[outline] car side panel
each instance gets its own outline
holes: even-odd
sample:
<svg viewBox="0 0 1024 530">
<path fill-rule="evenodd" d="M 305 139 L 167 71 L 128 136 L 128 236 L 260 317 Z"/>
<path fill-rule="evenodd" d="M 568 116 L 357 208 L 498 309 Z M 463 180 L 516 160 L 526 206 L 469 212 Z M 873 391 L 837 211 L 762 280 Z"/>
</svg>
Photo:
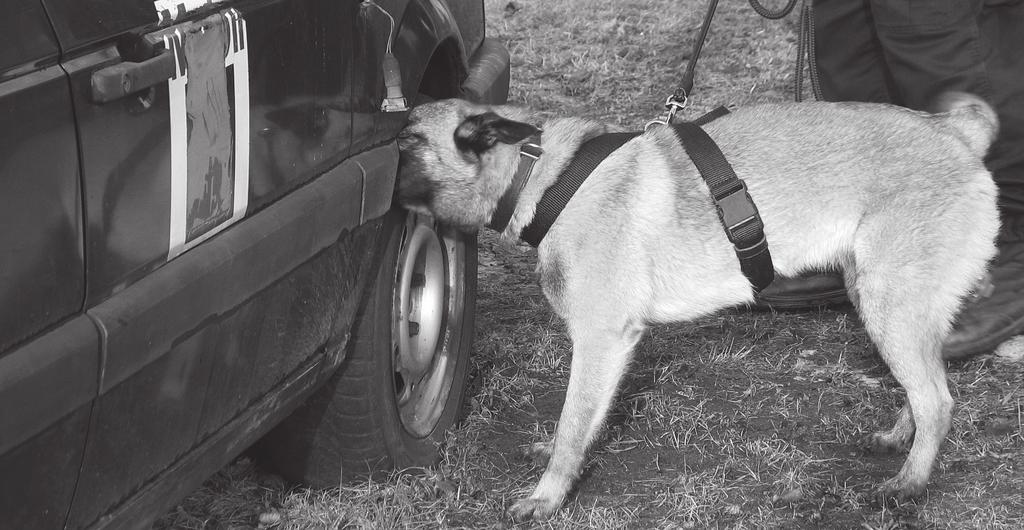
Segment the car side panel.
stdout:
<svg viewBox="0 0 1024 530">
<path fill-rule="evenodd" d="M 257 9 L 244 10 L 251 32 L 250 58 L 252 118 L 250 196 L 250 209 L 257 210 L 333 166 L 348 156 L 351 139 L 351 89 L 354 64 L 354 29 L 359 13 L 359 3 L 355 1 L 321 0 L 285 0 L 266 4 Z"/>
<path fill-rule="evenodd" d="M 82 255 L 81 214 L 74 127 L 67 82 L 56 60 L 56 47 L 50 55 L 44 50 L 32 51 L 43 55 L 35 57 L 22 56 L 23 61 L 0 73 L 0 228 L 0 341 L 0 353 L 81 309 L 84 286 L 84 264 Z M 9 50 L 2 53 L 8 62 L 16 62 Z M 12 37 L 20 32 L 9 27 Z"/>
<path fill-rule="evenodd" d="M 102 327 L 106 345 L 107 361 L 79 490 L 69 524 L 73 528 L 88 525 L 126 499 L 127 494 L 156 479 L 160 472 L 185 455 L 259 398 L 291 376 L 315 355 L 325 355 L 335 364 L 341 344 L 331 339 L 345 336 L 356 309 L 374 242 L 364 237 L 344 247 L 342 255 L 334 246 L 340 236 L 360 223 L 363 179 L 388 177 L 396 172 L 397 152 L 393 145 L 372 150 L 353 158 L 151 274 L 88 312 Z"/>
<path fill-rule="evenodd" d="M 366 178 L 381 178 L 349 155 L 351 44 L 358 3 L 332 0 L 221 1 L 173 20 L 183 31 L 234 9 L 245 23 L 249 76 L 242 79 L 236 66 L 228 76 L 232 120 L 247 111 L 250 125 L 244 130 L 213 130 L 249 141 L 248 207 L 239 221 L 179 255 L 170 253 L 173 163 L 179 159 L 171 132 L 177 115 L 194 127 L 206 114 L 171 114 L 170 83 L 164 82 L 113 101 L 97 103 L 92 94 L 92 75 L 109 66 L 146 59 L 144 35 L 163 43 L 153 4 L 122 0 L 43 0 L 52 16 L 63 51 L 61 61 L 69 75 L 79 131 L 85 208 L 88 281 L 85 308 L 102 333 L 103 363 L 80 480 L 67 525 L 73 529 L 92 525 L 205 443 L 298 370 L 319 358 L 326 365 L 335 325 L 347 329 L 347 322 L 336 322 L 357 303 L 358 273 L 367 248 L 350 248 L 351 256 L 331 255 L 329 249 L 343 231 L 356 227 L 364 218 L 363 188 Z M 212 40 L 206 33 L 193 33 L 193 49 Z M 244 79 L 249 106 L 239 107 L 238 92 Z M 231 454 L 213 457 L 222 465 Z"/>
<path fill-rule="evenodd" d="M 355 313 L 357 303 L 365 295 L 366 279 L 373 271 L 382 253 L 376 246 L 381 224 L 378 219 L 342 234 L 336 243 L 299 268 L 288 281 L 271 287 L 245 306 L 274 302 L 274 297 L 289 296 L 287 292 L 299 285 L 304 290 L 317 289 L 320 294 L 313 303 L 304 304 L 306 310 L 316 310 L 316 304 L 336 304 L 341 301 L 330 327 L 338 340 L 330 340 L 325 347 L 327 355 L 309 357 L 290 372 L 277 377 L 272 390 L 247 406 L 216 430 L 202 437 L 198 445 L 178 459 L 92 525 L 98 528 L 136 528 L 146 525 L 171 507 L 189 492 L 195 489 L 212 473 L 223 466 L 262 436 L 296 407 L 324 380 L 336 369 L 342 358 L 341 351 L 346 347 L 347 333 Z M 350 278 L 342 282 L 319 283 L 325 277 Z M 325 312 L 335 307 L 321 307 Z"/>
<path fill-rule="evenodd" d="M 339 31 L 333 15 L 342 23 L 359 3 L 334 0 L 226 2 L 214 8 L 238 7 L 250 24 L 253 57 L 251 206 L 250 217 L 169 263 L 160 255 L 167 247 L 167 208 L 137 198 L 167 195 L 166 87 L 113 103 L 117 116 L 100 115 L 88 97 L 90 72 L 123 59 L 114 42 L 153 29 L 152 5 L 124 0 L 43 0 L 55 18 L 80 115 L 89 222 L 90 287 L 87 306 L 102 331 L 105 350 L 103 373 L 81 480 L 68 526 L 137 526 L 239 452 L 295 404 L 322 373 L 336 368 L 368 268 L 372 268 L 374 218 L 389 206 L 398 155 L 392 139 L 404 120 L 402 112 L 377 118 L 382 95 L 379 34 L 368 25 L 362 31 Z M 421 5 L 417 16 L 399 18 L 403 35 L 421 32 L 425 37 L 396 41 L 408 98 L 414 96 L 422 70 L 441 35 L 452 46 L 459 78 L 465 77 L 465 56 L 450 17 L 426 13 Z M 352 126 L 346 105 L 358 89 L 348 85 L 344 75 L 356 69 L 378 92 L 366 101 L 370 140 L 350 152 L 363 155 L 334 167 L 350 151 L 345 136 Z M 275 50 L 306 50 L 292 41 L 376 51 L 354 62 L 320 59 L 289 70 L 289 56 L 272 56 Z M 76 409 L 67 415 L 66 426 L 41 432 L 37 439 L 52 439 L 53 433 L 83 432 L 88 409 Z M 316 68 L 323 85 L 302 80 L 303 73 Z M 405 0 L 378 0 L 398 15 Z M 292 26 L 315 22 L 321 30 L 304 32 Z M 272 22 L 280 22 L 275 31 L 258 31 Z M 279 82 L 280 88 L 254 85 Z M 363 221 L 369 225 L 348 231 Z"/>
<path fill-rule="evenodd" d="M 99 341 L 95 327 L 87 318 L 75 315 L 81 310 L 85 286 L 82 246 L 82 215 L 76 143 L 70 92 L 66 77 L 58 64 L 58 44 L 38 0 L 8 0 L 0 17 L 0 159 L 0 528 L 56 528 L 62 525 L 70 505 L 84 449 L 91 405 L 98 385 Z"/>
<path fill-rule="evenodd" d="M 81 316 L 0 357 L 0 521 L 3 528 L 57 528 L 63 525 L 72 497 L 81 463 L 92 403 L 97 387 L 99 340 L 95 326 L 87 317 Z"/>
<path fill-rule="evenodd" d="M 145 34 L 158 31 L 157 14 L 152 5 L 140 11 L 138 2 L 123 0 L 80 2 L 76 0 L 43 0 L 54 19 L 63 50 L 63 62 L 70 76 L 80 136 L 87 224 L 86 251 L 89 265 L 86 307 L 100 302 L 167 263 L 171 213 L 172 145 L 168 83 L 115 100 L 100 105 L 91 99 L 91 75 L 105 67 L 147 57 L 134 57 Z M 330 0 L 279 0 L 261 2 L 230 1 L 213 4 L 203 12 L 205 16 L 235 7 L 247 23 L 249 115 L 249 189 L 247 212 L 255 212 L 348 157 L 351 132 L 350 93 L 353 31 L 359 3 Z M 181 24 L 202 16 L 194 15 L 174 21 Z"/>
</svg>

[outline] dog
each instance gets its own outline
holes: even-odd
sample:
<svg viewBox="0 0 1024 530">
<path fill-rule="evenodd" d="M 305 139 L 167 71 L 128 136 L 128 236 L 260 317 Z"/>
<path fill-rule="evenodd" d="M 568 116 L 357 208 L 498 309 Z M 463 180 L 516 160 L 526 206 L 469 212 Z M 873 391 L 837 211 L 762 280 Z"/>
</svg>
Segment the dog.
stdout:
<svg viewBox="0 0 1024 530">
<path fill-rule="evenodd" d="M 933 114 L 884 104 L 838 103 L 763 104 L 739 109 L 704 126 L 746 186 L 761 215 L 776 274 L 790 277 L 809 269 L 835 267 L 843 270 L 847 291 L 877 349 L 908 396 L 891 429 L 873 434 L 869 442 L 882 450 L 911 448 L 900 472 L 879 487 L 885 497 L 910 498 L 923 494 L 939 449 L 950 427 L 953 406 L 940 349 L 962 302 L 985 274 L 999 226 L 996 187 L 982 160 L 998 129 L 996 114 L 983 100 L 967 94 L 946 94 Z M 515 520 L 544 519 L 557 511 L 582 471 L 586 451 L 598 434 L 638 341 L 650 324 L 685 321 L 752 301 L 754 293 L 721 224 L 707 186 L 670 127 L 655 125 L 606 157 L 576 192 L 537 247 L 541 289 L 557 314 L 564 320 L 573 345 L 567 394 L 553 440 L 536 448 L 549 462 L 531 495 L 514 503 L 508 511 Z M 489 106 L 444 99 L 414 108 L 398 139 L 400 158 L 395 197 L 405 208 L 433 215 L 438 221 L 474 231 L 488 223 L 520 164 L 520 144 L 539 133 L 542 150 L 502 236 L 515 240 L 533 218 L 537 204 L 583 142 L 616 128 L 581 118 L 540 119 L 526 108 Z"/>
</svg>

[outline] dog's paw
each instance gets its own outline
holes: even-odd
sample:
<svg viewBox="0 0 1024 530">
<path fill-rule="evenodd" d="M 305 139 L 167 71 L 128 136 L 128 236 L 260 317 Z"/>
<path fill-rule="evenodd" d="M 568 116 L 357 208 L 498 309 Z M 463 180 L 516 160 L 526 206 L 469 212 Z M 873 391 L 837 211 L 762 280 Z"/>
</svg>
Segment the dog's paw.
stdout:
<svg viewBox="0 0 1024 530">
<path fill-rule="evenodd" d="M 530 497 L 522 499 L 516 502 L 508 509 L 508 513 L 515 522 L 540 521 L 547 519 L 559 508 L 559 502 L 553 500 Z"/>
<path fill-rule="evenodd" d="M 884 431 L 870 434 L 862 444 L 866 452 L 882 455 L 903 453 L 909 450 L 910 445 L 910 441 L 894 435 L 888 431 Z"/>
<path fill-rule="evenodd" d="M 524 454 L 530 459 L 532 463 L 540 467 L 546 466 L 551 456 L 553 448 L 553 444 L 552 440 L 547 442 L 538 442 L 532 444 L 524 450 Z"/>
<path fill-rule="evenodd" d="M 926 490 L 926 483 L 916 480 L 909 479 L 900 474 L 888 480 L 887 480 L 880 485 L 877 492 L 878 501 L 883 505 L 889 501 L 906 502 L 914 500 L 922 497 Z"/>
</svg>

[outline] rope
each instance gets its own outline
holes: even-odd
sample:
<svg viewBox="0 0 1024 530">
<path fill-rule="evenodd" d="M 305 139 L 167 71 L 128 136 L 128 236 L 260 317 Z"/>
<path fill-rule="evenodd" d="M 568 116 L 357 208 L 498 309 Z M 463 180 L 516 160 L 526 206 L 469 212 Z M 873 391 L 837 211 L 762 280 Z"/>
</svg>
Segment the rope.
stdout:
<svg viewBox="0 0 1024 530">
<path fill-rule="evenodd" d="M 805 60 L 810 81 L 812 94 L 817 101 L 822 99 L 820 84 L 820 78 L 817 66 L 815 43 L 815 29 L 813 15 L 813 0 L 803 0 L 800 15 L 796 57 L 796 70 L 794 80 L 794 100 L 800 103 L 803 99 L 804 74 Z M 781 19 L 791 13 L 795 6 L 797 0 L 790 0 L 782 7 L 776 11 L 772 11 L 764 6 L 759 0 L 748 0 L 751 7 L 762 17 L 773 20 Z"/>
<path fill-rule="evenodd" d="M 787 4 L 777 11 L 772 11 L 766 7 L 757 0 L 749 0 L 750 6 L 762 17 L 772 20 L 778 20 L 788 15 L 794 8 L 797 0 L 788 0 Z"/>
<path fill-rule="evenodd" d="M 807 68 L 813 97 L 817 100 L 823 100 L 820 84 L 820 77 L 817 66 L 815 40 L 815 30 L 812 1 L 804 0 L 800 15 L 799 31 L 796 62 L 796 71 L 794 81 L 794 101 L 801 102 L 803 98 L 804 59 L 807 59 Z"/>
</svg>

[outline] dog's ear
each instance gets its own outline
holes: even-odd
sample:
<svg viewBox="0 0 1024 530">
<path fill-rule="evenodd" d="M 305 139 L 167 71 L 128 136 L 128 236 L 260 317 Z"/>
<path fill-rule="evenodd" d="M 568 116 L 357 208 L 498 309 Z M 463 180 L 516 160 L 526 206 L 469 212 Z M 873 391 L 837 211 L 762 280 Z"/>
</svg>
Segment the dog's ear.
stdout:
<svg viewBox="0 0 1024 530">
<path fill-rule="evenodd" d="M 532 135 L 540 133 L 540 129 L 529 124 L 504 118 L 493 112 L 485 113 L 468 117 L 459 125 L 454 134 L 455 146 L 460 150 L 466 152 L 470 151 L 478 155 L 491 148 L 498 142 L 509 144 L 514 144 Z"/>
</svg>

